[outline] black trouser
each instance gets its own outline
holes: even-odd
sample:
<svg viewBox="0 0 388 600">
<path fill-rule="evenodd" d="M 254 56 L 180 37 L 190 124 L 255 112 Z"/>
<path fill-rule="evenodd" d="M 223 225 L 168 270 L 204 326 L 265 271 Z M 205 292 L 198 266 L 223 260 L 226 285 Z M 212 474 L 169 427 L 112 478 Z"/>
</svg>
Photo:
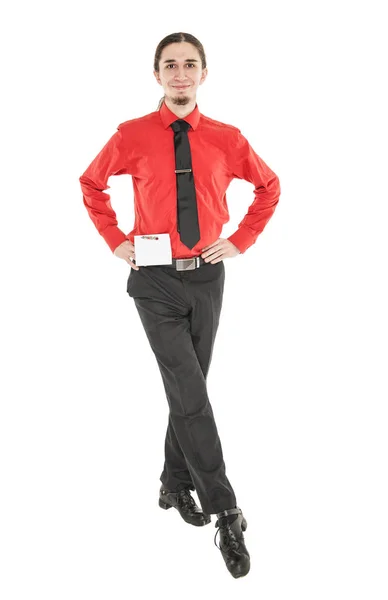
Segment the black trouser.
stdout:
<svg viewBox="0 0 388 600">
<path fill-rule="evenodd" d="M 179 271 L 168 265 L 140 266 L 139 270 L 132 269 L 128 278 L 127 291 L 134 301 L 161 373 L 169 406 L 169 417 L 165 443 L 165 463 L 160 479 L 169 490 L 176 491 L 185 487 L 196 491 L 203 511 L 208 514 L 220 512 L 236 506 L 236 498 L 226 474 L 221 445 L 207 392 L 206 383 L 221 311 L 225 276 L 224 262 L 207 263 L 193 270 Z"/>
</svg>

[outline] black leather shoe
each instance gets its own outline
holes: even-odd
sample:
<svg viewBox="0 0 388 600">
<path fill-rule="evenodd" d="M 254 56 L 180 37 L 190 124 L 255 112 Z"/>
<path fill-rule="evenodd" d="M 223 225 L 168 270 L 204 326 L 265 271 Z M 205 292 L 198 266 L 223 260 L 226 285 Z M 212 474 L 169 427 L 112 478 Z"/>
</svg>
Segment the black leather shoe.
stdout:
<svg viewBox="0 0 388 600">
<path fill-rule="evenodd" d="M 217 513 L 217 520 L 214 526 L 219 528 L 216 533 L 214 539 L 216 546 L 220 549 L 225 562 L 228 569 L 234 578 L 245 576 L 250 571 L 250 556 L 246 547 L 243 534 L 247 527 L 247 522 L 242 513 L 241 508 L 237 507 Z M 228 522 L 227 515 L 234 515 L 238 515 L 232 523 Z M 217 545 L 216 538 L 218 532 L 220 532 L 220 546 Z"/>
<path fill-rule="evenodd" d="M 197 526 L 202 526 L 210 523 L 211 519 L 210 515 L 205 514 L 197 505 L 191 494 L 189 489 L 183 489 L 178 492 L 172 492 L 170 491 L 162 485 L 159 494 L 159 506 L 166 510 L 172 507 L 176 508 L 184 520 L 188 523 Z"/>
</svg>

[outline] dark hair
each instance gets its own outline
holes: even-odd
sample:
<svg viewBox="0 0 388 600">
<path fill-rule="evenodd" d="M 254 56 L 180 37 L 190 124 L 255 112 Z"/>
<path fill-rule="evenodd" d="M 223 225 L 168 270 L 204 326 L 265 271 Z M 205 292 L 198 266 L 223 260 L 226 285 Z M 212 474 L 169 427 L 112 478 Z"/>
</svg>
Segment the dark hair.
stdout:
<svg viewBox="0 0 388 600">
<path fill-rule="evenodd" d="M 178 32 L 169 35 L 162 39 L 159 43 L 156 49 L 154 60 L 154 70 L 159 73 L 159 63 L 163 49 L 172 43 L 187 42 L 193 45 L 198 50 L 201 60 L 202 65 L 202 69 L 206 69 L 206 58 L 203 46 L 199 40 L 191 34 L 183 32 Z M 164 101 L 164 95 L 159 102 L 157 109 L 158 111 Z"/>
</svg>

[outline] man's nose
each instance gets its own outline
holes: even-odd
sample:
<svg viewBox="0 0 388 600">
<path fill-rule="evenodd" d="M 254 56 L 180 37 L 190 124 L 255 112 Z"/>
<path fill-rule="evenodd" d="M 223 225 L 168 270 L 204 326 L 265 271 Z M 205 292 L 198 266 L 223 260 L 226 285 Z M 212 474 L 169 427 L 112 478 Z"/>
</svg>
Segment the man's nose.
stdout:
<svg viewBox="0 0 388 600">
<path fill-rule="evenodd" d="M 182 70 L 183 71 L 178 71 L 180 72 L 176 74 L 175 78 L 178 80 L 184 80 L 186 79 L 186 75 L 184 71 Z"/>
</svg>

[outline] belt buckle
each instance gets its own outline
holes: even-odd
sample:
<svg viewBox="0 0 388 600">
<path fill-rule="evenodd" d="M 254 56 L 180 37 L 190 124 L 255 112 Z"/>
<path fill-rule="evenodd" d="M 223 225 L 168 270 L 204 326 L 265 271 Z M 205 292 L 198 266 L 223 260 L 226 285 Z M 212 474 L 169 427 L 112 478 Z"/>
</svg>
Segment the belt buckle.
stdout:
<svg viewBox="0 0 388 600">
<path fill-rule="evenodd" d="M 180 271 L 191 270 L 195 269 L 196 267 L 196 258 L 194 257 L 195 258 L 181 259 L 176 259 L 176 270 Z"/>
</svg>

